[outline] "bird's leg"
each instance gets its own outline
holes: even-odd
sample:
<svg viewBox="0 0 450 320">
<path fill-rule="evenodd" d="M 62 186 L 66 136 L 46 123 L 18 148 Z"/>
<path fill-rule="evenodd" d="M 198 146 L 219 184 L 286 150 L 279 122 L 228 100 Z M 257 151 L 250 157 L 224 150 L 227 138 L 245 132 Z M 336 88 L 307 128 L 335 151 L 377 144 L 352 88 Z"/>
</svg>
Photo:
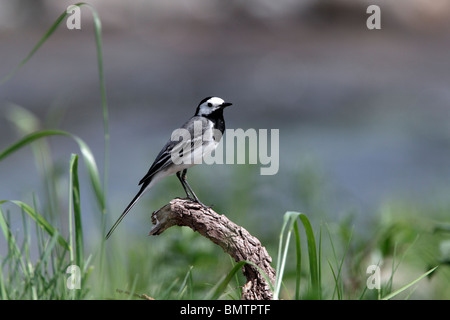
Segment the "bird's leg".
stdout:
<svg viewBox="0 0 450 320">
<path fill-rule="evenodd" d="M 180 171 L 176 173 L 176 175 L 180 181 L 182 185 L 184 190 L 186 193 L 188 199 L 192 201 L 196 201 L 195 200 L 189 193 L 187 187 L 186 189 L 185 179 L 186 178 L 181 175 L 181 171 Z M 184 169 L 183 172 L 185 171 Z"/>
<path fill-rule="evenodd" d="M 181 179 L 184 187 L 184 183 L 185 185 L 190 192 L 194 198 L 195 199 L 193 199 L 189 197 L 191 200 L 196 202 L 206 209 L 210 208 L 202 203 L 198 198 L 188 183 L 186 178 L 187 170 L 188 169 L 184 169 L 181 174 Z M 187 194 L 186 187 L 185 189 L 185 190 Z"/>
</svg>

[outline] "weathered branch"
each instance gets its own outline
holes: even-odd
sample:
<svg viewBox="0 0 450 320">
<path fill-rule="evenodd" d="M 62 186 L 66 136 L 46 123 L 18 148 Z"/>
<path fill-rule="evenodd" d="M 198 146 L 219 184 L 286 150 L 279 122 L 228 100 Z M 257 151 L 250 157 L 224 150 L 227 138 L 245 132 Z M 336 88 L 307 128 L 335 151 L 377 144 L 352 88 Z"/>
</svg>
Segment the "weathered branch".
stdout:
<svg viewBox="0 0 450 320">
<path fill-rule="evenodd" d="M 247 282 L 243 288 L 242 299 L 247 300 L 268 300 L 272 299 L 272 293 L 266 279 L 261 272 L 263 272 L 274 286 L 275 280 L 275 271 L 270 264 L 272 260 L 267 251 L 261 244 L 259 240 L 253 236 L 246 230 L 231 221 L 223 215 L 220 215 L 211 209 L 206 209 L 196 203 L 183 199 L 176 198 L 152 214 L 152 221 L 154 226 L 148 235 L 159 235 L 167 229 L 175 225 L 180 226 L 186 226 L 199 233 L 221 247 L 227 253 L 237 262 L 242 261 L 248 261 L 254 263 L 258 268 L 249 264 L 245 264 L 243 268 L 243 274 L 247 278 Z"/>
</svg>

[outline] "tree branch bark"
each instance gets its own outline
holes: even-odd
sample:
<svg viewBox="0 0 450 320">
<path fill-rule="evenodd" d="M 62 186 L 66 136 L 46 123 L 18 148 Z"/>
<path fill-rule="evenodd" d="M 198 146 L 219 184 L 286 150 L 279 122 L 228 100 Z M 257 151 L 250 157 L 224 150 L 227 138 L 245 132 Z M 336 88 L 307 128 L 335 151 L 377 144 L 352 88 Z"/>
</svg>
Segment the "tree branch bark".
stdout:
<svg viewBox="0 0 450 320">
<path fill-rule="evenodd" d="M 173 226 L 186 226 L 197 232 L 219 246 L 237 262 L 245 260 L 254 263 L 258 268 L 249 264 L 245 264 L 243 268 L 243 273 L 248 282 L 244 285 L 241 298 L 245 300 L 272 300 L 272 294 L 269 284 L 261 273 L 260 270 L 264 273 L 273 285 L 275 281 L 275 271 L 271 266 L 272 259 L 256 237 L 252 236 L 247 230 L 235 224 L 223 215 L 220 215 L 211 209 L 205 209 L 200 205 L 185 199 L 176 198 L 169 203 L 158 210 L 152 213 L 152 223 L 155 224 L 148 235 L 159 235 L 167 229 Z"/>
</svg>

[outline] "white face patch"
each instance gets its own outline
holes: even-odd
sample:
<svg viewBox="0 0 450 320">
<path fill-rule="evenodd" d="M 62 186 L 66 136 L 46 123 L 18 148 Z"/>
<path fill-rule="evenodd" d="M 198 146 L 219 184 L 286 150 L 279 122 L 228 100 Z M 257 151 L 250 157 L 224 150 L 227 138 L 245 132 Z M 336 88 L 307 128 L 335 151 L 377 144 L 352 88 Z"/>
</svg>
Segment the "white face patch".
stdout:
<svg viewBox="0 0 450 320">
<path fill-rule="evenodd" d="M 211 113 L 219 108 L 224 102 L 224 100 L 218 97 L 212 97 L 202 104 L 200 106 L 198 115 L 203 116 L 211 114 Z"/>
</svg>

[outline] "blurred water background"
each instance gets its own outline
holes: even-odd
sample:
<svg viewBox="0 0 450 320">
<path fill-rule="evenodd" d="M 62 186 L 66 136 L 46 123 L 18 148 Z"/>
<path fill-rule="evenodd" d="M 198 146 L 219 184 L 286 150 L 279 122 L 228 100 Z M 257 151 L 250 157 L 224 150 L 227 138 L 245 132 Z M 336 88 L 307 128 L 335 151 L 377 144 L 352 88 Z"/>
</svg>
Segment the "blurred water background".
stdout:
<svg viewBox="0 0 450 320">
<path fill-rule="evenodd" d="M 275 176 L 260 176 L 258 165 L 232 165 L 198 166 L 190 170 L 191 185 L 204 203 L 215 204 L 220 211 L 258 235 L 281 225 L 281 218 L 286 210 L 304 211 L 313 219 L 339 220 L 351 214 L 359 230 L 367 228 L 383 202 L 395 199 L 426 204 L 448 203 L 450 172 L 450 32 L 450 3 L 446 1 L 358 1 L 354 0 L 300 1 L 203 1 L 92 1 L 103 24 L 103 53 L 110 121 L 111 151 L 108 195 L 111 220 L 115 219 L 138 190 L 137 184 L 173 130 L 192 115 L 198 102 L 206 96 L 217 95 L 235 104 L 224 112 L 228 128 L 280 129 L 280 169 Z M 21 136 L 9 119 L 14 106 L 20 106 L 34 113 L 47 128 L 59 128 L 80 136 L 93 150 L 100 168 L 103 164 L 103 133 L 96 54 L 91 13 L 82 8 L 81 30 L 67 30 L 63 24 L 26 65 L 0 89 L 0 149 L 4 149 Z M 0 0 L 0 75 L 6 75 L 24 58 L 70 1 Z M 22 150 L 0 163 L 0 199 L 20 199 L 42 191 L 30 150 Z M 153 201 L 151 211 L 184 192 L 174 176 L 148 193 L 135 211 L 122 224 L 145 235 L 149 226 L 147 201 Z M 71 151 L 79 153 L 76 143 L 58 137 L 50 139 L 53 155 L 64 179 Z M 367 30 L 368 4 L 378 4 L 381 9 L 381 30 Z M 86 216 L 97 214 L 95 205 L 83 200 Z M 90 197 L 82 188 L 82 200 Z M 89 189 L 85 180 L 80 182 Z"/>
</svg>

